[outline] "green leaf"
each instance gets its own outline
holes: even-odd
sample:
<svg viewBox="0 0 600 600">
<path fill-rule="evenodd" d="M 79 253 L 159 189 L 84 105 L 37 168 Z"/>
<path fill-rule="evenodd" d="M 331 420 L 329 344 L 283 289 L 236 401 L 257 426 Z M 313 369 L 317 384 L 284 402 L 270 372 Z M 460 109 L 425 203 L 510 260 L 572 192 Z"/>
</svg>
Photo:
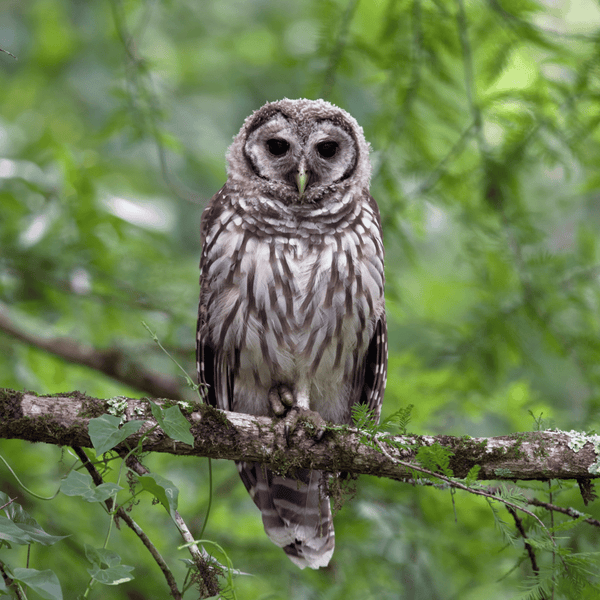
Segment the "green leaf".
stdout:
<svg viewBox="0 0 600 600">
<path fill-rule="evenodd" d="M 114 483 L 104 483 L 99 486 L 95 486 L 90 475 L 76 471 L 72 471 L 61 483 L 61 492 L 68 496 L 81 496 L 88 502 L 101 502 L 112 496 L 124 488 Z"/>
<path fill-rule="evenodd" d="M 33 590 L 43 598 L 47 600 L 62 600 L 62 590 L 58 579 L 54 572 L 50 570 L 39 571 L 34 569 L 20 568 L 16 568 L 11 571 L 14 579 L 26 585 Z"/>
<path fill-rule="evenodd" d="M 11 521 L 18 522 L 37 524 L 35 520 L 16 502 L 10 502 L 10 497 L 6 494 L 0 491 L 0 506 L 6 506 L 2 510 Z"/>
<path fill-rule="evenodd" d="M 159 475 L 152 473 L 138 477 L 140 483 L 144 489 L 154 495 L 171 515 L 173 517 L 178 505 L 178 498 L 179 490 L 171 481 Z"/>
<path fill-rule="evenodd" d="M 121 565 L 121 557 L 116 552 L 103 548 L 95 548 L 85 543 L 85 551 L 86 557 L 93 567 L 87 570 L 91 577 L 100 583 L 107 585 L 119 585 L 135 578 L 130 574 L 134 567 L 125 565 Z"/>
<path fill-rule="evenodd" d="M 0 539 L 5 541 L 23 545 L 34 543 L 39 543 L 46 546 L 52 545 L 67 536 L 53 536 L 45 532 L 34 519 L 29 518 L 27 522 L 16 522 L 4 516 L 0 516 Z"/>
<path fill-rule="evenodd" d="M 149 401 L 151 409 L 152 414 L 155 419 L 160 427 L 164 429 L 164 410 L 160 406 L 153 402 Z"/>
<path fill-rule="evenodd" d="M 87 570 L 90 575 L 94 580 L 106 585 L 118 585 L 132 580 L 135 578 L 130 574 L 134 567 L 125 565 L 117 565 L 119 566 L 110 567 L 103 569 L 97 566 Z"/>
<path fill-rule="evenodd" d="M 153 415 L 157 422 L 163 430 L 170 438 L 187 444 L 194 447 L 194 438 L 190 431 L 191 425 L 182 413 L 180 407 L 176 405 L 163 409 L 154 403 L 150 401 L 151 409 Z"/>
<path fill-rule="evenodd" d="M 98 456 L 103 454 L 117 445 L 141 428 L 144 422 L 140 420 L 133 420 L 126 423 L 120 428 L 121 419 L 115 416 L 106 414 L 97 418 L 91 419 L 89 423 L 89 432 L 90 438 Z"/>
<path fill-rule="evenodd" d="M 95 548 L 85 543 L 85 551 L 86 557 L 91 564 L 95 564 L 104 567 L 112 567 L 120 564 L 121 558 L 118 554 L 113 551 L 103 548 Z"/>
<path fill-rule="evenodd" d="M 24 545 L 31 543 L 31 539 L 28 533 L 22 530 L 19 526 L 9 519 L 3 516 L 0 516 L 0 540 L 5 540 L 3 541 Z"/>
</svg>

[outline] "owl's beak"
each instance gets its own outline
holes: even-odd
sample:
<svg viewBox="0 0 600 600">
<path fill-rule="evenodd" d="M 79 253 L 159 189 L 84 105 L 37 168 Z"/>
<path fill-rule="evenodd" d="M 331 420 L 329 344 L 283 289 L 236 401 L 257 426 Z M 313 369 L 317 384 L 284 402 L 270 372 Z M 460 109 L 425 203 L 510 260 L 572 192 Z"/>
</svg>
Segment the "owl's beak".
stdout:
<svg viewBox="0 0 600 600">
<path fill-rule="evenodd" d="M 301 165 L 298 172 L 296 176 L 296 181 L 297 187 L 299 194 L 299 198 L 302 198 L 306 187 L 308 177 L 304 165 Z"/>
</svg>

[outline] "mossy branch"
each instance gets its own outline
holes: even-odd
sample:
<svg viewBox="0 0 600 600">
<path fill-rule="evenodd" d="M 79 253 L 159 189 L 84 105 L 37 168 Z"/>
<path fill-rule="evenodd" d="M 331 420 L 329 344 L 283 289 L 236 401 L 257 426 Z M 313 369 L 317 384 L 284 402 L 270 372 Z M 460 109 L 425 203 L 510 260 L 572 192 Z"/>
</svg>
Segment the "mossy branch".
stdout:
<svg viewBox="0 0 600 600">
<path fill-rule="evenodd" d="M 217 410 L 198 403 L 188 417 L 195 440 L 194 447 L 170 439 L 157 427 L 142 444 L 144 451 L 164 452 L 177 455 L 189 455 L 267 463 L 282 473 L 298 467 L 318 469 L 331 472 L 346 471 L 355 474 L 369 474 L 403 481 L 415 475 L 407 465 L 421 466 L 414 457 L 420 448 L 437 444 L 451 451 L 449 466 L 455 477 L 464 478 L 475 465 L 479 465 L 478 480 L 536 480 L 567 479 L 588 480 L 599 477 L 600 437 L 573 432 L 551 431 L 530 432 L 490 438 L 409 435 L 397 436 L 377 435 L 375 441 L 362 431 L 347 427 L 330 427 L 318 443 L 311 436 L 310 427 L 301 423 L 293 433 L 288 445 L 279 420 Z M 108 411 L 111 401 L 89 397 L 79 392 L 42 396 L 32 393 L 0 388 L 0 438 L 12 438 L 61 445 L 90 447 L 88 420 Z M 129 419 L 142 419 L 147 421 L 140 431 L 123 442 L 123 448 L 135 446 L 143 433 L 156 426 L 147 399 L 120 398 L 119 403 Z"/>
</svg>

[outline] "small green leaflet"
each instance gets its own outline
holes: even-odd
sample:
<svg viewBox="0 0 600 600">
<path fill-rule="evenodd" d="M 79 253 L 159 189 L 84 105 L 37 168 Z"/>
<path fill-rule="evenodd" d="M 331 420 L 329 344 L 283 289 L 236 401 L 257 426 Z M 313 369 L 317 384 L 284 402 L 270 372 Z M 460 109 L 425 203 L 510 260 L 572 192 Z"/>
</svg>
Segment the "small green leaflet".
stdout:
<svg viewBox="0 0 600 600">
<path fill-rule="evenodd" d="M 43 598 L 47 600 L 62 600 L 62 590 L 57 576 L 50 570 L 39 571 L 34 569 L 20 568 L 15 568 L 11 570 L 14 579 L 26 585 L 33 590 Z"/>
<path fill-rule="evenodd" d="M 138 479 L 144 490 L 148 491 L 156 497 L 170 514 L 173 518 L 178 505 L 178 496 L 179 490 L 171 481 L 157 474 L 149 473 L 149 474 L 141 476 Z"/>
<path fill-rule="evenodd" d="M 91 577 L 100 583 L 107 585 L 118 585 L 135 578 L 130 574 L 134 567 L 120 564 L 121 558 L 118 554 L 110 550 L 102 548 L 94 548 L 86 543 L 85 548 L 86 559 L 94 566 L 87 570 Z"/>
<path fill-rule="evenodd" d="M 481 467 L 480 465 L 474 465 L 469 471 L 465 480 L 465 484 L 468 486 L 471 486 L 475 484 L 477 480 Z"/>
<path fill-rule="evenodd" d="M 382 427 L 396 426 L 400 431 L 400 435 L 405 435 L 407 431 L 407 427 L 411 419 L 411 413 L 414 407 L 413 403 L 396 411 L 380 422 Z"/>
<path fill-rule="evenodd" d="M 370 432 L 371 430 L 375 431 L 377 427 L 377 423 L 373 411 L 369 410 L 368 406 L 364 404 L 354 404 L 351 409 L 353 423 L 356 428 Z"/>
<path fill-rule="evenodd" d="M 194 447 L 194 438 L 190 431 L 190 424 L 181 412 L 180 407 L 176 405 L 163 409 L 156 404 L 150 401 L 152 414 L 161 428 L 168 437 L 174 440 L 182 442 Z"/>
<path fill-rule="evenodd" d="M 61 492 L 68 496 L 80 496 L 88 502 L 102 502 L 115 494 L 125 488 L 113 483 L 104 483 L 99 486 L 95 486 L 90 475 L 76 471 L 72 471 L 61 483 Z"/>
<path fill-rule="evenodd" d="M 425 468 L 431 471 L 440 472 L 446 476 L 451 477 L 453 476 L 452 470 L 449 467 L 449 462 L 454 453 L 447 448 L 442 446 L 437 442 L 429 446 L 423 446 L 418 449 L 415 456 L 419 463 Z"/>
<path fill-rule="evenodd" d="M 141 428 L 145 421 L 137 420 L 128 421 L 120 428 L 121 419 L 115 416 L 106 414 L 97 418 L 91 419 L 88 427 L 90 438 L 98 456 L 103 454 L 117 445 Z"/>
<path fill-rule="evenodd" d="M 103 548 L 95 548 L 87 544 L 84 545 L 86 558 L 91 564 L 95 564 L 101 566 L 112 567 L 120 564 L 121 558 L 116 552 Z"/>
</svg>

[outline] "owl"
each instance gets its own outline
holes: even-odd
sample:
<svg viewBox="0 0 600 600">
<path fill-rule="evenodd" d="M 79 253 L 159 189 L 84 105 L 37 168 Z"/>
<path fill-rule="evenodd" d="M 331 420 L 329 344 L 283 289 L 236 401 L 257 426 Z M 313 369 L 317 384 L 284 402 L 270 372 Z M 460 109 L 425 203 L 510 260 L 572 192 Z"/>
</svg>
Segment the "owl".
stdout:
<svg viewBox="0 0 600 600">
<path fill-rule="evenodd" d="M 357 402 L 365 405 L 379 418 L 387 371 L 387 333 L 384 300 L 384 252 L 378 207 L 369 193 L 370 172 L 369 146 L 357 121 L 343 110 L 323 100 L 285 99 L 265 105 L 247 118 L 228 151 L 228 178 L 222 189 L 211 199 L 200 220 L 202 244 L 197 350 L 198 377 L 208 403 L 221 409 L 256 415 L 284 416 L 296 413 L 315 416 L 330 423 L 351 424 L 351 409 Z M 334 530 L 329 500 L 321 489 L 322 472 L 298 469 L 289 477 L 280 476 L 264 465 L 250 462 L 237 462 L 240 477 L 260 511 L 266 533 L 299 568 L 327 566 L 334 551 Z"/>
</svg>

